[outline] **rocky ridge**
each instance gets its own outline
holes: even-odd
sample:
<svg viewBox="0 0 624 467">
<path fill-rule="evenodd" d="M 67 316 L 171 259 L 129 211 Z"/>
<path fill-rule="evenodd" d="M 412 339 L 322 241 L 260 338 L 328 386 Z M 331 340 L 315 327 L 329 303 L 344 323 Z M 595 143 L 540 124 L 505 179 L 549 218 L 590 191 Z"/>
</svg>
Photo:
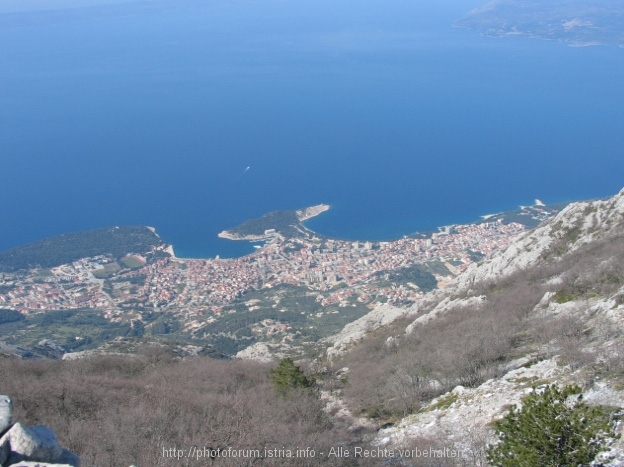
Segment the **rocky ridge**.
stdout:
<svg viewBox="0 0 624 467">
<path fill-rule="evenodd" d="M 403 317 L 412 315 L 418 313 L 418 303 L 408 308 L 401 308 L 386 304 L 381 304 L 368 313 L 360 318 L 346 325 L 340 333 L 325 339 L 320 343 L 331 344 L 327 351 L 327 355 L 330 360 L 344 353 L 351 345 L 364 338 L 367 333 Z"/>
<path fill-rule="evenodd" d="M 415 437 L 444 439 L 457 449 L 466 450 L 473 459 L 484 458 L 484 449 L 494 438 L 490 423 L 503 416 L 511 405 L 520 404 L 521 398 L 540 386 L 553 383 L 559 385 L 578 384 L 585 388 L 585 400 L 589 403 L 619 407 L 624 406 L 624 394 L 620 384 L 591 378 L 591 362 L 579 367 L 568 365 L 557 356 L 558 348 L 546 350 L 556 354 L 544 361 L 539 354 L 529 354 L 507 366 L 509 371 L 500 378 L 491 379 L 475 388 L 457 387 L 450 392 L 435 399 L 421 412 L 400 421 L 396 426 L 380 432 L 376 442 L 382 445 L 403 445 Z M 621 233 L 624 226 L 624 189 L 615 196 L 607 200 L 575 203 L 571 204 L 552 220 L 519 238 L 507 248 L 470 267 L 446 289 L 432 296 L 429 300 L 438 300 L 443 297 L 431 311 L 416 318 L 406 329 L 407 333 L 451 308 L 474 305 L 488 298 L 484 296 L 470 296 L 477 284 L 494 283 L 515 273 L 542 265 L 548 261 L 556 263 L 586 245 Z M 578 297 L 560 304 L 555 292 L 547 292 L 534 310 L 535 316 L 562 316 L 581 321 L 587 329 L 611 326 L 621 329 L 624 322 L 624 307 L 617 298 L 624 292 L 623 287 L 605 296 Z M 617 335 L 614 339 L 598 339 L 582 351 L 593 352 L 601 358 L 608 354 L 615 358 L 621 358 Z M 617 441 L 602 454 L 596 465 L 624 466 L 623 442 Z M 561 276 L 550 278 L 553 283 L 561 281 Z M 459 298 L 463 293 L 468 298 Z"/>
<path fill-rule="evenodd" d="M 613 272 L 613 263 L 619 258 L 601 257 L 591 266 L 599 272 L 583 269 L 582 259 L 577 261 L 575 255 L 591 255 L 593 245 L 619 245 L 624 237 L 624 189 L 612 198 L 571 204 L 550 221 L 519 237 L 505 249 L 488 256 L 459 275 L 443 289 L 432 291 L 418 304 L 408 309 L 391 310 L 382 318 L 370 314 L 346 327 L 341 334 L 330 340 L 332 345 L 327 352 L 328 357 L 335 358 L 344 353 L 369 332 L 390 324 L 397 319 L 414 316 L 403 330 L 404 336 L 450 312 L 465 308 L 477 309 L 489 300 L 489 293 L 499 293 L 501 282 L 531 270 L 554 271 L 550 276 L 542 272 L 546 286 L 552 286 L 530 313 L 531 319 L 548 325 L 556 319 L 567 319 L 579 328 L 575 351 L 584 355 L 585 361 L 572 362 L 561 356 L 562 350 L 555 340 L 539 345 L 526 344 L 515 359 L 507 362 L 498 375 L 474 387 L 458 386 L 434 399 L 415 413 L 378 432 L 374 444 L 384 447 L 410 448 L 416 440 L 428 440 L 465 453 L 470 459 L 469 465 L 485 465 L 485 449 L 495 438 L 491 425 L 492 421 L 503 417 L 510 406 L 521 403 L 521 398 L 537 388 L 549 384 L 565 385 L 576 384 L 583 388 L 586 403 L 624 408 L 624 392 L 619 371 L 608 371 L 624 354 L 620 335 L 624 321 L 624 287 L 618 271 Z M 624 440 L 613 441 L 597 459 L 595 465 L 624 466 Z M 562 284 L 595 280 L 595 276 L 610 282 L 608 287 L 581 288 L 568 292 Z M 576 265 L 576 282 L 570 279 L 569 264 Z M 403 336 L 397 335 L 387 341 L 398 339 Z"/>
<path fill-rule="evenodd" d="M 624 227 L 624 189 L 615 196 L 604 200 L 571 203 L 554 218 L 535 229 L 521 236 L 505 249 L 471 266 L 462 274 L 455 279 L 452 288 L 458 290 L 467 289 L 478 282 L 497 280 L 519 270 L 533 267 L 553 255 L 561 256 L 574 251 L 581 246 L 613 233 L 616 229 Z"/>
<path fill-rule="evenodd" d="M 555 255 L 561 256 L 574 251 L 581 246 L 606 236 L 620 228 L 624 228 L 624 188 L 614 197 L 604 200 L 571 203 L 556 216 L 533 230 L 521 235 L 506 248 L 495 252 L 482 260 L 469 266 L 467 270 L 457 276 L 442 289 L 431 291 L 419 302 L 408 308 L 402 308 L 383 305 L 376 308 L 361 318 L 349 324 L 339 333 L 323 341 L 331 344 L 326 353 L 331 357 L 342 354 L 352 344 L 363 338 L 366 334 L 405 316 L 417 316 L 405 331 L 409 332 L 419 324 L 428 322 L 447 310 L 457 306 L 470 306 L 482 300 L 486 297 L 457 298 L 470 292 L 477 283 L 493 282 L 519 271 L 533 267 L 544 262 L 547 257 Z"/>
</svg>

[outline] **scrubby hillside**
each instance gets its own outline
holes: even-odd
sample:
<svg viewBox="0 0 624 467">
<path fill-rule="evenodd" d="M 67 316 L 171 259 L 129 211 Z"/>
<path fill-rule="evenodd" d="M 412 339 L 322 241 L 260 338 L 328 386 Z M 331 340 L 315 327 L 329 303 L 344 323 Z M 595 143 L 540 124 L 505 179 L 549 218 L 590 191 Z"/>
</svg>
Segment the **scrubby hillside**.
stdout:
<svg viewBox="0 0 624 467">
<path fill-rule="evenodd" d="M 380 446 L 452 446 L 470 451 L 472 457 L 467 465 L 486 465 L 485 446 L 496 439 L 491 423 L 535 388 L 552 383 L 559 385 L 579 384 L 590 402 L 615 407 L 624 406 L 624 343 L 622 336 L 624 321 L 624 190 L 611 199 L 571 204 L 552 220 L 518 239 L 505 250 L 494 254 L 470 268 L 445 289 L 433 292 L 416 307 L 396 314 L 397 320 L 378 327 L 346 352 L 343 339 L 330 349 L 331 366 L 343 374 L 342 398 L 355 416 L 363 416 L 384 427 L 376 441 Z M 434 465 L 460 465 L 449 459 Z M 433 465 L 410 460 L 411 465 Z M 619 455 L 616 448 L 611 457 Z"/>
<path fill-rule="evenodd" d="M 125 356 L 102 356 L 70 361 L 36 360 L 0 358 L 0 393 L 11 394 L 15 419 L 30 425 L 44 424 L 55 430 L 62 445 L 80 455 L 82 467 L 167 466 L 218 466 L 351 465 L 348 459 L 334 459 L 330 463 L 326 455 L 332 446 L 349 446 L 352 441 L 351 434 L 332 423 L 313 389 L 282 386 L 276 385 L 269 366 L 251 362 L 238 362 L 198 358 L 182 361 L 155 345 L 132 358 Z"/>
</svg>

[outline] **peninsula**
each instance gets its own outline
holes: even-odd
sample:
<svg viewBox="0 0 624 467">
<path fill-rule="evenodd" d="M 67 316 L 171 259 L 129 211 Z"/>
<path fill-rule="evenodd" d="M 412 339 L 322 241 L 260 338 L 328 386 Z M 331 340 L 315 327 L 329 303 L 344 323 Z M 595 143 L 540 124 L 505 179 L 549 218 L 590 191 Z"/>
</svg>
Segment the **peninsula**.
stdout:
<svg viewBox="0 0 624 467">
<path fill-rule="evenodd" d="M 273 239 L 279 236 L 285 238 L 296 238 L 304 236 L 308 236 L 312 234 L 302 223 L 307 220 L 317 216 L 331 208 L 326 203 L 313 206 L 297 210 L 272 211 L 256 219 L 250 219 L 235 227 L 221 232 L 217 235 L 221 238 L 232 240 L 257 241 L 265 241 Z"/>
</svg>

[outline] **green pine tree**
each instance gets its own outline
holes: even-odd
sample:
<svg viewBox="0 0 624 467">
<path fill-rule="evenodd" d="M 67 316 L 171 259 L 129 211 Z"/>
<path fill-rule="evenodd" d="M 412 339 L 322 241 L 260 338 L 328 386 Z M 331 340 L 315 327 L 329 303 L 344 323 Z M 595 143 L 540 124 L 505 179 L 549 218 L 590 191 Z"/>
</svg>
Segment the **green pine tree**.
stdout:
<svg viewBox="0 0 624 467">
<path fill-rule="evenodd" d="M 274 385 L 281 391 L 286 391 L 294 389 L 303 389 L 311 387 L 312 383 L 305 375 L 301 369 L 296 365 L 291 358 L 285 358 L 280 361 L 277 367 L 270 370 L 270 378 Z"/>
<path fill-rule="evenodd" d="M 500 442 L 488 449 L 488 459 L 493 467 L 575 467 L 588 465 L 596 456 L 607 437 L 613 436 L 610 412 L 604 407 L 589 406 L 582 401 L 581 387 L 570 386 L 560 389 L 552 384 L 540 392 L 536 391 L 524 398 L 520 410 L 515 405 L 504 418 L 494 423 L 495 429 L 499 432 Z"/>
</svg>

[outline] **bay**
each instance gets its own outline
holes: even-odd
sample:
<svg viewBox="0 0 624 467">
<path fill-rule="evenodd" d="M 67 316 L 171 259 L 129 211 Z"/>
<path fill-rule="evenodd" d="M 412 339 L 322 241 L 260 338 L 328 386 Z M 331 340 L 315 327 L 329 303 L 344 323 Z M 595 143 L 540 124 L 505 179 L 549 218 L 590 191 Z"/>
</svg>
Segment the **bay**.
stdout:
<svg viewBox="0 0 624 467">
<path fill-rule="evenodd" d="M 270 211 L 328 203 L 333 209 L 305 224 L 325 235 L 353 239 L 390 239 L 534 202 L 534 198 L 553 202 L 610 196 L 623 187 L 624 107 L 624 50 L 614 47 L 573 48 L 561 43 L 515 38 L 493 39 L 451 25 L 479 1 L 434 2 L 353 0 L 248 0 L 199 2 L 190 0 L 171 6 L 168 2 L 148 1 L 90 8 L 0 14 L 0 197 L 2 204 L 0 250 L 64 232 L 117 225 L 151 224 L 184 257 L 233 257 L 252 252 L 252 245 L 218 239 L 217 232 Z"/>
</svg>

